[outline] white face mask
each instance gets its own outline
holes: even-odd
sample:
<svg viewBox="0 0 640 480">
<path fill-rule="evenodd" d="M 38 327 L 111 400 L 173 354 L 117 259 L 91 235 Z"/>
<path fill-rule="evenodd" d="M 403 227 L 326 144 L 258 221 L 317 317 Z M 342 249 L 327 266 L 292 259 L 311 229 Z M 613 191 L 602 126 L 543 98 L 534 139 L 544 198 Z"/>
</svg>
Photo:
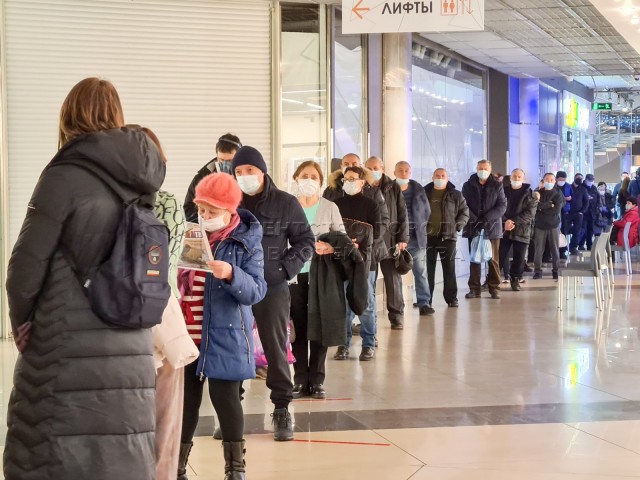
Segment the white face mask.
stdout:
<svg viewBox="0 0 640 480">
<path fill-rule="evenodd" d="M 522 181 L 516 181 L 512 180 L 511 183 L 512 188 L 517 189 L 521 188 L 523 183 Z"/>
<path fill-rule="evenodd" d="M 605 190 L 598 190 L 599 194 L 602 196 L 604 196 L 606 192 Z"/>
<path fill-rule="evenodd" d="M 300 192 L 302 196 L 309 197 L 313 197 L 319 192 L 320 186 L 319 182 L 313 179 L 301 179 L 297 181 L 298 187 Z"/>
<path fill-rule="evenodd" d="M 445 187 L 447 185 L 448 181 L 445 179 L 434 179 L 433 181 L 436 188 L 441 189 Z"/>
<path fill-rule="evenodd" d="M 401 186 L 408 185 L 409 181 L 409 179 L 404 179 L 396 178 L 395 180 L 397 184 Z"/>
<path fill-rule="evenodd" d="M 360 188 L 359 181 L 354 181 L 356 182 L 345 182 L 343 189 L 344 192 L 349 195 L 355 195 L 359 193 L 360 192 Z"/>
<path fill-rule="evenodd" d="M 256 194 L 260 187 L 260 182 L 257 175 L 245 175 L 241 176 L 237 176 L 237 180 L 240 188 L 244 193 L 251 196 Z"/>
<path fill-rule="evenodd" d="M 203 227 L 205 231 L 210 232 L 214 232 L 219 230 L 227 226 L 227 222 L 225 220 L 225 214 L 221 216 L 206 220 L 199 216 L 199 224 Z"/>
<path fill-rule="evenodd" d="M 382 174 L 383 173 L 382 171 L 378 171 L 372 170 L 372 175 L 374 180 L 377 181 L 381 180 Z"/>
<path fill-rule="evenodd" d="M 478 177 L 482 180 L 485 180 L 489 178 L 490 174 L 490 172 L 485 170 L 481 170 L 477 171 L 477 173 Z"/>
<path fill-rule="evenodd" d="M 546 182 L 544 183 L 544 187 L 547 191 L 548 190 L 554 189 L 553 188 L 555 184 L 552 182 Z"/>
<path fill-rule="evenodd" d="M 557 181 L 557 185 L 560 187 L 563 187 L 566 183 L 566 181 Z"/>
</svg>

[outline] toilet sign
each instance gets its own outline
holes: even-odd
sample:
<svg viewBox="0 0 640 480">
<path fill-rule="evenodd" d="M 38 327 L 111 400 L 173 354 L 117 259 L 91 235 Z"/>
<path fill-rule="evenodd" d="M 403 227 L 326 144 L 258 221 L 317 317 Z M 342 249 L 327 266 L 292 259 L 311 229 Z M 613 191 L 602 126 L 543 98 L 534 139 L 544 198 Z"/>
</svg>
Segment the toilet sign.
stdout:
<svg viewBox="0 0 640 480">
<path fill-rule="evenodd" d="M 413 32 L 419 33 L 436 32 L 484 31 L 484 0 L 411 0 L 399 1 L 377 0 L 342 0 L 343 13 L 342 17 L 343 33 L 349 34 Z"/>
</svg>

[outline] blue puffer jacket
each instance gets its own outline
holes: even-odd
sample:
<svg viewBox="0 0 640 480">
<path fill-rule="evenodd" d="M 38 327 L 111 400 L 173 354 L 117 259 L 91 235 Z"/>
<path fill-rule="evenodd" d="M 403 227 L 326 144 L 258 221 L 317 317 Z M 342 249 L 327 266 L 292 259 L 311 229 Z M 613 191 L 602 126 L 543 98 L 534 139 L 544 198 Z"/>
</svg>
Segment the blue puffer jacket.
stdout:
<svg viewBox="0 0 640 480">
<path fill-rule="evenodd" d="M 214 259 L 230 263 L 233 267 L 233 278 L 230 283 L 217 279 L 211 274 L 206 275 L 203 320 L 203 335 L 200 347 L 200 355 L 197 371 L 198 376 L 222 380 L 237 381 L 255 378 L 255 364 L 252 332 L 254 319 L 251 306 L 261 301 L 265 296 L 267 285 L 264 279 L 264 258 L 262 244 L 262 228 L 256 218 L 247 210 L 238 210 L 241 221 L 231 235 L 216 246 L 214 253 Z"/>
</svg>

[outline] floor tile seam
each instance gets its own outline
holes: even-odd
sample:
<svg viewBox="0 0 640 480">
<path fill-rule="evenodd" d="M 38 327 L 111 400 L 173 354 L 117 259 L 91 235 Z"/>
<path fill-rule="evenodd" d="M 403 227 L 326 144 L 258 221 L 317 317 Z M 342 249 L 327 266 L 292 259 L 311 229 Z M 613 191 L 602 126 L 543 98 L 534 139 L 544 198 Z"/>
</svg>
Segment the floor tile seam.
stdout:
<svg viewBox="0 0 640 480">
<path fill-rule="evenodd" d="M 634 400 L 612 393 L 608 392 L 599 388 L 586 384 L 582 382 L 578 381 L 576 384 L 596 391 L 617 398 L 621 401 L 627 402 L 638 401 Z M 544 372 L 561 379 L 564 380 L 568 379 L 564 376 L 560 375 L 556 373 L 548 372 Z"/>
<path fill-rule="evenodd" d="M 636 451 L 607 439 L 599 436 L 595 434 L 582 429 L 578 427 L 574 424 L 569 424 L 565 424 L 565 425 L 580 432 L 609 444 L 634 454 L 640 456 L 640 451 Z M 576 422 L 579 423 L 603 423 L 601 422 Z"/>
<path fill-rule="evenodd" d="M 461 464 L 457 465 L 427 465 L 420 469 L 428 468 L 432 470 L 437 470 L 467 471 L 470 470 L 478 473 L 481 472 L 510 472 L 510 470 L 506 470 L 501 467 L 485 467 L 472 464 Z M 602 474 L 559 472 L 547 472 L 543 471 L 535 473 L 541 473 L 547 475 L 551 475 L 560 474 L 569 479 L 579 475 L 582 477 L 593 477 L 594 480 L 598 480 L 602 478 Z M 619 479 L 638 479 L 638 475 L 629 475 L 607 474 L 607 477 Z M 524 473 L 532 473 L 530 470 Z M 518 473 L 522 473 L 522 471 L 518 471 Z"/>
<path fill-rule="evenodd" d="M 413 454 L 398 445 L 391 440 L 386 437 L 380 432 L 389 429 L 371 429 L 370 431 L 392 445 L 409 456 L 417 461 L 419 465 L 414 465 L 420 468 L 418 471 L 428 465 Z M 410 476 L 413 476 L 418 472 L 416 471 Z M 400 429 L 403 430 L 405 429 Z"/>
</svg>

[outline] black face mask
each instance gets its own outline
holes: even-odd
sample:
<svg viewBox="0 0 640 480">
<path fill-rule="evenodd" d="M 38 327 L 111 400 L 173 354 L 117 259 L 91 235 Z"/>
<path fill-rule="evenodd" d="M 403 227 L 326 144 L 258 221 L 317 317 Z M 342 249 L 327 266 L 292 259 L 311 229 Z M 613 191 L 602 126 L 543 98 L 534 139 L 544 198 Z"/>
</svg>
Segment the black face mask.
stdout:
<svg viewBox="0 0 640 480">
<path fill-rule="evenodd" d="M 576 178 L 574 181 L 576 185 L 581 185 L 583 183 L 583 179 L 581 178 Z"/>
</svg>

